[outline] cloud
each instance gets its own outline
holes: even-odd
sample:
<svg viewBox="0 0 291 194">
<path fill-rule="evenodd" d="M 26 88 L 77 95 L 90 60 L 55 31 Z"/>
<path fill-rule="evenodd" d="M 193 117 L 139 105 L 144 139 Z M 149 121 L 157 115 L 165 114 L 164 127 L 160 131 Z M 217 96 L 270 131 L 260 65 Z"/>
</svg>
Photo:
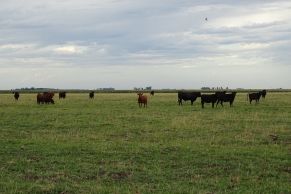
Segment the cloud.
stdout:
<svg viewBox="0 0 291 194">
<path fill-rule="evenodd" d="M 233 1 L 187 1 L 166 0 L 156 1 L 152 0 L 144 1 L 127 0 L 123 1 L 107 0 L 87 0 L 86 2 L 78 0 L 62 1 L 55 0 L 45 1 L 25 0 L 27 1 L 11 0 L 1 2 L 0 13 L 0 70 L 6 70 L 11 67 L 22 69 L 36 68 L 45 71 L 50 68 L 54 69 L 49 73 L 63 71 L 64 79 L 71 80 L 71 75 L 64 73 L 70 69 L 93 69 L 100 79 L 109 79 L 113 68 L 118 69 L 119 73 L 125 77 L 131 77 L 134 72 L 127 69 L 149 72 L 151 68 L 159 71 L 155 77 L 167 77 L 163 71 L 174 77 L 175 72 L 181 72 L 178 79 L 184 79 L 183 72 L 190 76 L 188 82 L 193 77 L 200 75 L 208 77 L 208 73 L 214 69 L 222 75 L 226 75 L 230 72 L 227 68 L 246 73 L 245 69 L 253 68 L 253 72 L 265 71 L 276 72 L 273 68 L 290 67 L 288 51 L 291 51 L 290 36 L 291 24 L 290 1 L 263 1 L 259 0 Z M 272 80 L 279 85 L 291 80 L 283 76 L 281 81 Z M 242 80 L 243 75 L 237 75 L 236 77 L 232 77 L 233 81 Z M 111 81 L 117 83 L 121 78 L 114 75 Z M 167 83 L 154 79 L 158 86 Z M 178 86 L 172 78 L 168 84 Z M 206 16 L 209 21 L 204 21 Z M 68 87 L 71 82 L 67 81 Z M 31 81 L 37 79 L 32 77 Z M 79 78 L 85 80 L 83 76 Z M 179 84 L 183 84 L 182 80 Z"/>
<path fill-rule="evenodd" d="M 55 52 L 59 54 L 81 54 L 85 52 L 86 50 L 86 48 L 84 47 L 77 46 L 71 45 L 67 45 L 65 46 L 61 46 L 54 49 L 54 53 Z"/>
</svg>

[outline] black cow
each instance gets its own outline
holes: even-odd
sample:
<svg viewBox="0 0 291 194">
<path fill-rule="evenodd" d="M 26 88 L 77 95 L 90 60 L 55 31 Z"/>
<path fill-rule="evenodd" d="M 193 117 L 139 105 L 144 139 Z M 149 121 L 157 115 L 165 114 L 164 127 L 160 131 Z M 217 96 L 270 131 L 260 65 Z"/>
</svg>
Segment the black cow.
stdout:
<svg viewBox="0 0 291 194">
<path fill-rule="evenodd" d="M 20 95 L 19 92 L 14 92 L 14 96 L 15 100 L 18 100 Z"/>
<path fill-rule="evenodd" d="M 64 100 L 66 97 L 66 92 L 59 92 L 59 99 L 63 98 Z"/>
<path fill-rule="evenodd" d="M 227 93 L 223 94 L 217 94 L 217 101 L 216 108 L 219 103 L 222 105 L 220 106 L 223 106 L 223 102 L 228 102 L 230 103 L 230 107 L 231 107 L 235 98 L 236 94 L 236 92 L 231 92 L 233 93 L 225 94 Z"/>
<path fill-rule="evenodd" d="M 248 92 L 247 97 L 249 100 L 251 105 L 252 100 L 255 100 L 257 104 L 259 102 L 260 98 L 262 95 L 262 93 L 261 92 L 258 92 L 254 93 L 249 93 Z"/>
<path fill-rule="evenodd" d="M 151 96 L 154 96 L 154 93 L 156 92 L 152 91 L 150 93 Z"/>
<path fill-rule="evenodd" d="M 201 95 L 201 104 L 203 109 L 204 107 L 204 103 L 212 103 L 212 108 L 214 108 L 214 104 L 216 103 L 218 99 L 217 98 L 217 94 L 205 94 Z"/>
<path fill-rule="evenodd" d="M 91 99 L 94 98 L 94 92 L 92 90 L 89 94 L 89 98 Z"/>
<path fill-rule="evenodd" d="M 179 105 L 182 105 L 182 100 L 186 101 L 189 100 L 191 101 L 191 105 L 193 105 L 193 102 L 198 98 L 196 97 L 201 97 L 201 93 L 199 92 L 193 92 L 179 91 L 178 94 L 178 101 Z"/>
<path fill-rule="evenodd" d="M 261 93 L 262 98 L 266 98 L 265 97 L 267 93 L 267 91 L 266 90 L 262 90 Z"/>
</svg>

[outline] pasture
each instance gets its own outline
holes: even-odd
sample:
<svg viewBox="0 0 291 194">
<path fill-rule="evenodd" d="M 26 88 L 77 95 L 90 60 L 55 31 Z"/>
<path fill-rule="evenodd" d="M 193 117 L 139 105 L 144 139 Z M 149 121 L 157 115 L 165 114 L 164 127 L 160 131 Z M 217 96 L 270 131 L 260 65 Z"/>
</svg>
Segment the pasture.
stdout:
<svg viewBox="0 0 291 194">
<path fill-rule="evenodd" d="M 0 94 L 0 193 L 291 193 L 291 93 L 268 93 L 265 100 L 261 100 L 257 105 L 246 102 L 246 93 L 238 93 L 232 108 L 228 104 L 212 109 L 210 104 L 205 104 L 205 109 L 201 108 L 199 97 L 192 107 L 189 101 L 182 106 L 178 106 L 176 93 L 157 93 L 153 96 L 148 95 L 148 108 L 139 108 L 136 93 L 96 93 L 94 99 L 89 99 L 88 93 L 79 94 L 67 93 L 66 99 L 58 100 L 58 95 L 54 96 L 55 104 L 41 105 L 36 104 L 36 94 L 20 94 L 19 101 L 15 101 L 12 94 Z"/>
</svg>

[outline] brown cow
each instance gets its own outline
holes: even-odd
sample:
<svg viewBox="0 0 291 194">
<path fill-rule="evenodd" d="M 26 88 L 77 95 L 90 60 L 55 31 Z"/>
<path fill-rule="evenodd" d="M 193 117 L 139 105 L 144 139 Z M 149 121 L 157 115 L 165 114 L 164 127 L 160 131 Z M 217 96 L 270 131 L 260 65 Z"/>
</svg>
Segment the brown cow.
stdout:
<svg viewBox="0 0 291 194">
<path fill-rule="evenodd" d="M 147 96 L 145 95 L 142 94 L 144 93 L 139 93 L 137 94 L 138 96 L 138 101 L 139 107 L 143 107 L 142 106 L 143 103 L 144 107 L 147 107 Z"/>
<path fill-rule="evenodd" d="M 45 104 L 43 103 L 47 104 L 51 103 L 54 104 L 54 100 L 53 99 L 54 93 L 50 92 L 46 92 L 42 93 L 38 93 L 37 96 L 37 103 L 40 104 Z"/>
</svg>

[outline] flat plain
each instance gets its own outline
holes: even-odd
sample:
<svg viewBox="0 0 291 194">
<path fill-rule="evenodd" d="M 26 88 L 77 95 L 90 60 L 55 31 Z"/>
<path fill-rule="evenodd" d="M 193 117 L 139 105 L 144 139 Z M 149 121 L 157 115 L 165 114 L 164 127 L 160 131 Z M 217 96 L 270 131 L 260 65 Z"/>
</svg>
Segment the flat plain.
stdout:
<svg viewBox="0 0 291 194">
<path fill-rule="evenodd" d="M 66 99 L 59 100 L 55 95 L 55 105 L 36 105 L 36 94 L 21 94 L 19 101 L 15 101 L 12 94 L 0 94 L 0 193 L 291 193 L 291 93 L 286 92 L 278 93 L 267 93 L 266 99 L 261 100 L 259 104 L 249 104 L 246 99 L 246 93 L 238 93 L 233 107 L 226 106 L 212 109 L 210 104 L 206 105 L 205 110 L 201 108 L 199 97 L 192 107 L 189 102 L 178 106 L 176 93 L 157 93 L 153 96 L 149 96 L 148 108 L 139 108 L 137 102 L 137 95 L 133 93 L 97 93 L 92 101 L 88 98 L 88 94 L 82 93 L 68 93 Z"/>
</svg>

